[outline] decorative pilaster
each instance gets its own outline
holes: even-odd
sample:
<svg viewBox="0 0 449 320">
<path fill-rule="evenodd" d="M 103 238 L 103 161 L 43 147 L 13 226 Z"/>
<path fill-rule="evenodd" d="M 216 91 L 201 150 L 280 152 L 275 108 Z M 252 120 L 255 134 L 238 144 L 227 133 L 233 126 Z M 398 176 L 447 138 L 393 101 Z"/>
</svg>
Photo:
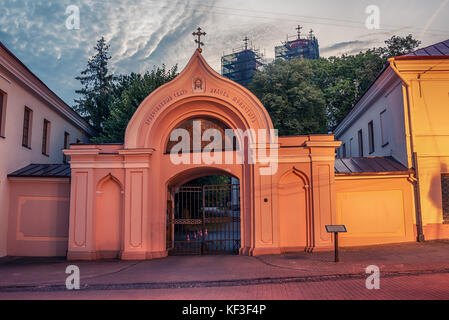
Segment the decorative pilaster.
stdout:
<svg viewBox="0 0 449 320">
<path fill-rule="evenodd" d="M 309 250 L 327 250 L 332 248 L 333 240 L 325 229 L 325 225 L 333 224 L 336 220 L 335 196 L 334 185 L 334 172 L 335 150 L 341 145 L 341 141 L 335 141 L 331 134 L 326 136 L 310 136 L 310 140 L 304 144 L 310 151 L 309 155 L 311 160 L 311 170 L 313 214 L 311 224 L 313 227 L 313 247 Z"/>
<path fill-rule="evenodd" d="M 124 157 L 125 177 L 125 200 L 123 234 L 123 248 L 121 254 L 121 259 L 126 260 L 142 260 L 152 258 L 149 248 L 148 238 L 150 213 L 148 200 L 150 192 L 149 185 L 149 173 L 150 159 L 153 149 L 128 149 L 122 150 L 118 153 Z"/>
<path fill-rule="evenodd" d="M 73 165 L 79 161 L 83 162 L 99 154 L 99 150 L 93 146 L 88 146 L 82 150 L 64 150 L 65 155 L 71 156 L 71 167 L 72 165 L 71 182 L 70 211 L 69 234 L 69 238 L 67 260 L 96 260 L 95 246 L 94 224 L 94 201 L 95 189 L 93 181 L 93 168 L 73 168 Z"/>
</svg>

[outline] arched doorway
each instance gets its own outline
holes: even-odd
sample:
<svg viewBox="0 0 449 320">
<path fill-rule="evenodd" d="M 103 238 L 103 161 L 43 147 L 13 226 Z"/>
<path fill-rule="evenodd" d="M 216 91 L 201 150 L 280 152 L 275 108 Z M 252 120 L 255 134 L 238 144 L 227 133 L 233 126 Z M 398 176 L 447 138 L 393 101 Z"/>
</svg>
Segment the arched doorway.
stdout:
<svg viewBox="0 0 449 320">
<path fill-rule="evenodd" d="M 191 172 L 188 179 L 183 175 L 176 177 L 171 183 L 168 188 L 167 215 L 167 250 L 169 255 L 197 255 L 220 254 L 238 254 L 241 246 L 241 229 L 240 180 L 224 172 L 214 171 L 207 174 L 207 170 L 202 172 Z"/>
<path fill-rule="evenodd" d="M 120 184 L 116 178 L 111 175 L 108 175 L 99 182 L 96 193 L 96 198 L 95 233 L 97 256 L 99 258 L 118 258 L 120 253 L 122 240 L 121 235 L 121 229 L 122 219 L 121 215 L 122 207 L 122 189 Z"/>
<path fill-rule="evenodd" d="M 279 181 L 279 210 L 280 238 L 280 245 L 283 252 L 296 251 L 300 251 L 305 248 L 307 251 L 307 246 L 310 241 L 308 238 L 309 233 L 308 226 L 310 208 L 309 193 L 309 186 L 307 177 L 302 173 L 294 169 L 282 176 Z"/>
</svg>

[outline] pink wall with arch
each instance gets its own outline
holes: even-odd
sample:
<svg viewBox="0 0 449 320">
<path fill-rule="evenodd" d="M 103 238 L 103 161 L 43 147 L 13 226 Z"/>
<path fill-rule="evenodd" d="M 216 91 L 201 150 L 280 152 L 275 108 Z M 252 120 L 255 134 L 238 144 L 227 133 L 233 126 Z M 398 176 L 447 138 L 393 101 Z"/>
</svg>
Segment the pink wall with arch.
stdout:
<svg viewBox="0 0 449 320">
<path fill-rule="evenodd" d="M 294 250 L 323 250 L 331 247 L 331 238 L 321 232 L 325 223 L 335 221 L 333 205 L 333 166 L 336 148 L 339 144 L 332 135 L 316 135 L 297 137 L 281 137 L 277 142 L 257 140 L 239 140 L 239 146 L 247 147 L 257 154 L 263 149 L 274 150 L 277 155 L 276 164 L 277 170 L 268 175 L 262 174 L 263 170 L 272 170 L 266 160 L 258 160 L 254 163 L 225 163 L 226 155 L 236 157 L 236 151 L 216 152 L 223 161 L 218 164 L 200 163 L 175 164 L 165 152 L 171 131 L 186 119 L 194 117 L 216 119 L 232 129 L 248 130 L 273 129 L 271 120 L 266 110 L 257 98 L 245 88 L 217 74 L 206 63 L 197 50 L 184 70 L 175 80 L 156 90 L 144 100 L 129 123 L 126 131 L 124 144 L 110 145 L 74 145 L 64 153 L 71 156 L 72 173 L 68 259 L 99 259 L 104 255 L 118 255 L 122 259 L 137 260 L 159 258 L 167 256 L 166 234 L 167 230 L 167 214 L 171 188 L 200 176 L 218 173 L 234 177 L 240 180 L 241 220 L 241 246 L 239 253 L 243 255 L 255 255 L 279 253 Z M 200 89 L 192 83 L 201 78 Z M 190 153 L 191 161 L 197 155 Z M 310 185 L 308 192 L 303 190 Z"/>
</svg>

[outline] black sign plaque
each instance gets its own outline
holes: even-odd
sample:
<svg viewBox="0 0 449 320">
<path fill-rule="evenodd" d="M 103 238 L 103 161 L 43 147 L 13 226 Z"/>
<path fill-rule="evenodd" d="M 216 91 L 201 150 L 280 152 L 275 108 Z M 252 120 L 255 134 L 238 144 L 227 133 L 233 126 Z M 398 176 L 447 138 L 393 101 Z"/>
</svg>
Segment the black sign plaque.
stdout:
<svg viewBox="0 0 449 320">
<path fill-rule="evenodd" d="M 338 243 L 338 233 L 346 233 L 347 231 L 345 225 L 326 225 L 325 227 L 327 232 L 330 233 L 334 233 L 334 239 L 335 253 L 335 257 L 334 261 L 337 262 L 339 262 Z"/>
<path fill-rule="evenodd" d="M 328 233 L 332 233 L 347 232 L 345 225 L 326 225 L 326 230 Z"/>
</svg>

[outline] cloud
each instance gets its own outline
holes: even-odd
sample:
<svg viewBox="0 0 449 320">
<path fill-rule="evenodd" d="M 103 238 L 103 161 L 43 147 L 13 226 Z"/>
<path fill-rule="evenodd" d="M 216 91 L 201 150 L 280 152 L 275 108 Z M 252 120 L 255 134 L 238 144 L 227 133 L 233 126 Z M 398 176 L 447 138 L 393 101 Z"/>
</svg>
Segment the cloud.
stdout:
<svg viewBox="0 0 449 320">
<path fill-rule="evenodd" d="M 368 40 L 367 41 L 355 40 L 353 41 L 349 41 L 336 43 L 326 47 L 320 49 L 320 53 L 327 55 L 332 54 L 332 55 L 348 53 L 356 53 L 364 50 L 365 49 L 370 48 L 373 42 Z"/>
<path fill-rule="evenodd" d="M 306 30 L 313 28 L 319 40 L 322 56 L 356 53 L 371 47 L 383 45 L 383 41 L 391 36 L 393 32 L 409 32 L 407 25 L 422 29 L 420 13 L 412 16 L 411 12 L 419 12 L 412 6 L 401 17 L 403 24 L 394 30 L 367 31 L 364 27 L 357 29 L 352 22 L 344 27 L 348 12 L 364 9 L 360 2 L 353 0 L 350 5 L 337 4 L 331 0 L 308 2 L 304 0 L 265 1 L 255 0 L 152 0 L 0 0 L 0 40 L 67 103 L 72 104 L 80 84 L 74 79 L 86 66 L 87 60 L 94 52 L 93 48 L 100 37 L 104 36 L 111 46 L 111 70 L 116 73 L 142 72 L 164 62 L 168 67 L 177 64 L 182 70 L 196 47 L 191 34 L 199 25 L 206 31 L 204 57 L 215 70 L 220 71 L 221 55 L 243 45 L 242 39 L 247 35 L 256 48 L 260 48 L 268 61 L 274 58 L 274 47 L 284 41 L 286 33 L 295 34 L 295 26 L 300 23 Z M 80 30 L 67 30 L 65 26 L 66 9 L 71 4 L 80 8 Z M 409 1 L 401 0 L 387 5 L 393 7 L 382 16 L 386 23 L 398 24 L 397 7 L 408 7 Z M 445 30 L 437 22 L 448 24 L 441 19 L 432 24 Z M 420 6 L 425 9 L 426 5 L 416 0 L 416 9 Z M 388 22 L 389 11 L 393 17 Z M 300 15 L 309 16 L 305 21 Z M 341 20 L 333 22 L 334 17 Z"/>
<path fill-rule="evenodd" d="M 48 1 L 24 0 L 0 0 L 0 6 L 5 9 L 0 18 L 0 40 L 40 78 L 69 104 L 73 104 L 73 100 L 76 96 L 74 92 L 79 88 L 79 83 L 74 79 L 85 67 L 88 59 L 94 52 L 93 48 L 100 37 L 104 36 L 111 46 L 110 51 L 112 56 L 111 71 L 119 73 L 140 72 L 164 63 L 170 66 L 188 59 L 194 50 L 191 33 L 201 24 L 208 20 L 206 11 L 202 8 L 200 3 L 179 0 L 167 2 L 142 0 L 84 1 L 52 0 Z M 80 30 L 69 30 L 65 27 L 66 9 L 70 5 L 77 5 L 80 10 Z M 216 0 L 208 2 L 213 6 Z"/>
</svg>

